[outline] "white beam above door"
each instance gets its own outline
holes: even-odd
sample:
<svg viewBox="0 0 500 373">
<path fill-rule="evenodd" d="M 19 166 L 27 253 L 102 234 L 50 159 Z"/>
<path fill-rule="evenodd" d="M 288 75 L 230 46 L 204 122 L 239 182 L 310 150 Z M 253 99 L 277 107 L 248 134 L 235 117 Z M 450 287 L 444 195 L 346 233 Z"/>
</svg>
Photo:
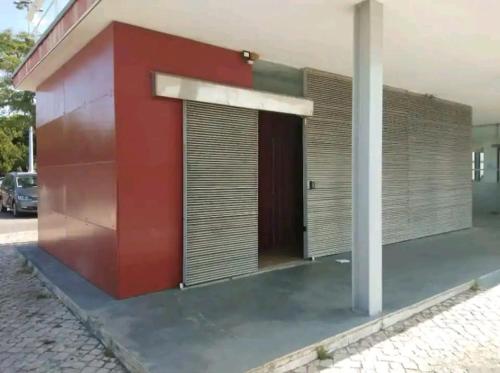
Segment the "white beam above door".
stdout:
<svg viewBox="0 0 500 373">
<path fill-rule="evenodd" d="M 303 117 L 312 116 L 313 112 L 313 101 L 304 98 L 284 95 L 232 86 L 163 73 L 155 72 L 153 76 L 153 95 L 159 96 L 215 104 L 244 108 L 291 114 L 298 115 Z"/>
</svg>

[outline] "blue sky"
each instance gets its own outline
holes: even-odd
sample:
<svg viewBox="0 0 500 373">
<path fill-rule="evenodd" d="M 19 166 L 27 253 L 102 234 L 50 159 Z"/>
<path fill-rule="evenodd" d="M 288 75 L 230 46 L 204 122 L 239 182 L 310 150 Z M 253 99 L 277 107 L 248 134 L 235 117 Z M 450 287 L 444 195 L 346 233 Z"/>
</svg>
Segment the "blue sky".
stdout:
<svg viewBox="0 0 500 373">
<path fill-rule="evenodd" d="M 13 0 L 0 0 L 0 31 L 3 31 L 4 29 L 11 28 L 12 30 L 17 32 L 22 31 L 27 31 L 26 11 L 23 11 L 16 9 L 13 3 Z"/>
</svg>

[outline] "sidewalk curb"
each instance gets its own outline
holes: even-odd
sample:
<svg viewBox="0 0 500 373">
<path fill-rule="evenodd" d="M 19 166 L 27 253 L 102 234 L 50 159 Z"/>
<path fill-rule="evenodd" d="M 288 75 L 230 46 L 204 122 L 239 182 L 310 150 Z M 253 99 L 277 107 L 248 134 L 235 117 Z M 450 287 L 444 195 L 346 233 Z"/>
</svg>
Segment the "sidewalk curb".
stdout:
<svg viewBox="0 0 500 373">
<path fill-rule="evenodd" d="M 317 359 L 317 350 L 320 346 L 330 352 L 348 345 L 379 331 L 387 328 L 399 322 L 407 319 L 422 311 L 447 300 L 472 288 L 483 289 L 490 288 L 500 283 L 500 269 L 452 288 L 404 308 L 381 316 L 351 329 L 275 359 L 259 367 L 253 368 L 247 372 L 252 373 L 283 373 L 305 365 Z M 141 362 L 139 357 L 117 342 L 113 338 L 106 330 L 98 318 L 91 317 L 58 287 L 51 282 L 32 262 L 13 246 L 18 256 L 25 261 L 43 283 L 60 301 L 70 309 L 90 331 L 94 335 L 102 342 L 105 347 L 112 351 L 117 358 L 131 373 L 146 373 L 150 370 Z"/>
<path fill-rule="evenodd" d="M 286 372 L 298 368 L 311 362 L 317 359 L 317 348 L 322 347 L 329 352 L 345 347 L 381 330 L 385 329 L 401 321 L 405 320 L 426 309 L 443 302 L 463 292 L 468 290 L 476 284 L 476 280 L 472 280 L 463 284 L 401 309 L 384 315 L 354 328 L 308 346 L 302 349 L 283 356 L 254 369 L 250 370 L 249 373 L 269 373 L 267 372 L 279 373 Z"/>
<path fill-rule="evenodd" d="M 486 274 L 474 280 L 469 281 L 399 310 L 383 315 L 376 319 L 329 338 L 306 347 L 302 349 L 278 358 L 259 367 L 250 370 L 249 373 L 285 372 L 298 368 L 311 362 L 317 359 L 317 350 L 320 346 L 330 352 L 356 342 L 361 339 L 409 318 L 423 311 L 458 295 L 466 291 L 474 288 L 483 290 L 488 289 L 500 284 L 500 269 Z"/>
</svg>

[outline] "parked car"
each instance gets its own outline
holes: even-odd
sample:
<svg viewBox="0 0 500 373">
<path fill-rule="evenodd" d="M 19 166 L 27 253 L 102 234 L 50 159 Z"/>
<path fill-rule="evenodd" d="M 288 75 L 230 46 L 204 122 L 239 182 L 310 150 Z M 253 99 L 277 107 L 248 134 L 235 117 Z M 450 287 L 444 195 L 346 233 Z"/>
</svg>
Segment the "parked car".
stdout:
<svg viewBox="0 0 500 373">
<path fill-rule="evenodd" d="M 38 207 L 38 196 L 37 173 L 18 172 L 13 172 L 6 175 L 0 187 L 1 201 L 1 210 L 4 211 L 10 210 L 15 217 L 22 213 L 37 213 Z"/>
</svg>

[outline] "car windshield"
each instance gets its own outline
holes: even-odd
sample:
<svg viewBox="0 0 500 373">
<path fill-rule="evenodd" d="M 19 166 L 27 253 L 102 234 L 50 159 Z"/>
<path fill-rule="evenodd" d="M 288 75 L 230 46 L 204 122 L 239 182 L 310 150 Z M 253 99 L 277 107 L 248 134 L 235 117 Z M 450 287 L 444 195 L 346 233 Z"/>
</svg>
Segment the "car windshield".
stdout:
<svg viewBox="0 0 500 373">
<path fill-rule="evenodd" d="M 17 186 L 21 188 L 25 188 L 36 187 L 37 185 L 37 176 L 29 175 L 25 175 L 27 176 L 18 176 L 17 179 Z"/>
</svg>

